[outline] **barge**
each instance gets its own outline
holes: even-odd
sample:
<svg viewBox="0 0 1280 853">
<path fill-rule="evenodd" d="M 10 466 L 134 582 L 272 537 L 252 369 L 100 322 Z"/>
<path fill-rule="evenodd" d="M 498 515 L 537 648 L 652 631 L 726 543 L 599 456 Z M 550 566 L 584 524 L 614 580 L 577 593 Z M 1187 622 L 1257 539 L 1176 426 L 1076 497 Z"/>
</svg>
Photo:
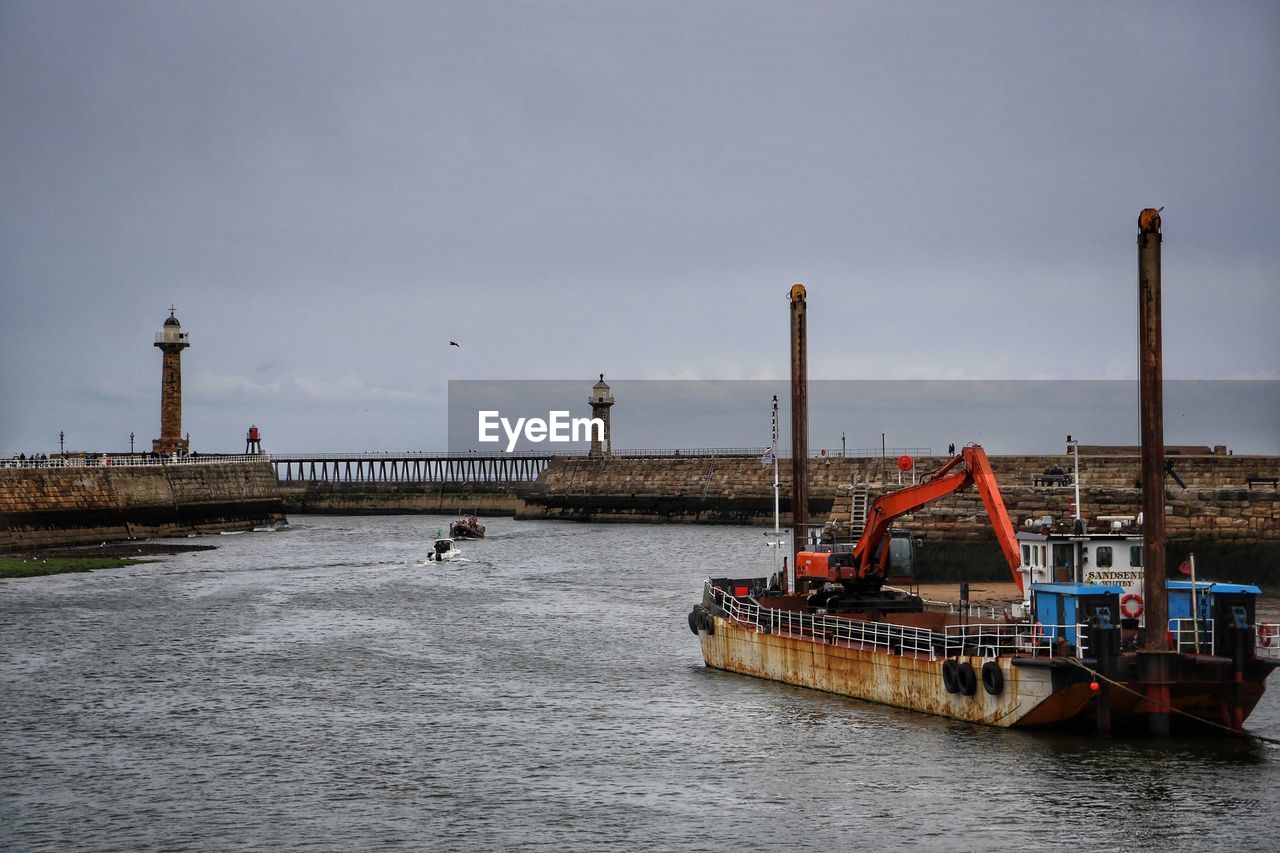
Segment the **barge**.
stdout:
<svg viewBox="0 0 1280 853">
<path fill-rule="evenodd" d="M 1168 661 L 1165 700 L 1151 700 L 1138 629 L 1126 629 L 1114 615 L 1119 612 L 1121 588 L 1081 584 L 1036 584 L 1032 617 L 1023 619 L 989 610 L 984 614 L 916 599 L 900 590 L 894 606 L 919 608 L 887 613 L 872 606 L 860 612 L 832 612 L 808 606 L 804 599 L 767 589 L 768 578 L 710 578 L 688 619 L 710 667 L 956 719 L 1002 727 L 1077 728 L 1102 732 L 1147 730 L 1151 713 L 1169 715 L 1172 731 L 1239 731 L 1263 694 L 1265 679 L 1280 664 L 1277 625 L 1254 622 L 1257 586 L 1199 583 L 1205 618 L 1190 615 L 1188 582 L 1170 583 L 1170 639 L 1159 655 Z"/>
<path fill-rule="evenodd" d="M 791 563 L 769 577 L 709 578 L 687 619 L 709 667 L 976 723 L 1016 728 L 1081 728 L 1107 735 L 1114 731 L 1239 733 L 1264 692 L 1267 678 L 1280 663 L 1280 625 L 1257 622 L 1257 586 L 1166 579 L 1165 569 L 1163 420 L 1160 359 L 1160 217 L 1150 208 L 1139 216 L 1139 351 L 1144 523 L 1140 537 L 1113 524 L 1091 533 L 1079 516 L 1065 532 L 1043 523 L 1035 532 L 1014 533 L 983 448 L 971 445 L 919 483 L 881 496 L 871 507 L 863 533 L 853 547 L 807 547 L 807 481 L 806 292 L 800 284 L 791 289 L 793 548 Z M 894 519 L 971 485 L 977 487 L 1022 598 L 999 611 L 932 603 L 893 585 L 913 576 L 912 539 L 892 529 Z"/>
</svg>

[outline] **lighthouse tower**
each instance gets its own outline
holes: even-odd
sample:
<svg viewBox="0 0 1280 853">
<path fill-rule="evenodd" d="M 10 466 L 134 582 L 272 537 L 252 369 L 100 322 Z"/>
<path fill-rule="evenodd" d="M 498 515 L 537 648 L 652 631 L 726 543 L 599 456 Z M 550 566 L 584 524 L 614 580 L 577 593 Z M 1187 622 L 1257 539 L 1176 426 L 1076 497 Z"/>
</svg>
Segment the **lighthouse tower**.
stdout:
<svg viewBox="0 0 1280 853">
<path fill-rule="evenodd" d="M 190 345 L 188 333 L 183 332 L 171 306 L 169 318 L 165 320 L 162 331 L 156 333 L 154 345 L 163 352 L 161 405 L 161 436 L 153 441 L 153 452 L 167 455 L 173 453 L 186 454 L 188 450 L 188 441 L 182 437 L 181 425 L 182 405 L 181 382 L 181 352 Z"/>
<path fill-rule="evenodd" d="M 614 403 L 614 399 L 609 385 L 605 383 L 603 372 L 598 382 L 593 386 L 592 393 L 588 400 L 592 408 L 592 417 L 600 419 L 604 423 L 603 436 L 597 436 L 593 429 L 592 433 L 592 440 L 589 454 L 590 458 L 611 458 L 611 437 L 610 410 Z"/>
</svg>

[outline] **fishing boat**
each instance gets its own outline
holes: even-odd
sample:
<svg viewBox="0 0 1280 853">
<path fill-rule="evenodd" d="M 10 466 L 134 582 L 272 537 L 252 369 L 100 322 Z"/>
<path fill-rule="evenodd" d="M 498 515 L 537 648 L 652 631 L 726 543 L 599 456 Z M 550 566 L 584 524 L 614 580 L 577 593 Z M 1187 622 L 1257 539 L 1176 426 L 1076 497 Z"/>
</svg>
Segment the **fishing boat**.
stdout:
<svg viewBox="0 0 1280 853">
<path fill-rule="evenodd" d="M 881 495 L 870 508 L 862 535 L 851 547 L 807 547 L 806 291 L 801 284 L 791 288 L 793 550 L 791 562 L 767 577 L 710 577 L 688 618 L 707 666 L 966 721 L 1016 728 L 1083 728 L 1103 734 L 1134 729 L 1160 736 L 1182 731 L 1238 733 L 1263 694 L 1267 677 L 1280 663 L 1279 625 L 1257 622 L 1257 586 L 1166 579 L 1164 561 L 1165 468 L 1161 400 L 1159 316 L 1159 215 L 1149 208 L 1139 216 L 1140 391 L 1143 499 L 1141 537 L 1115 520 L 1092 533 L 1080 517 L 1063 531 L 1044 518 L 1019 534 L 1014 531 L 984 450 L 973 444 L 916 484 Z M 892 527 L 895 519 L 970 486 L 978 490 L 1022 600 L 998 611 L 931 603 L 889 583 L 913 577 L 915 540 Z"/>
<path fill-rule="evenodd" d="M 459 519 L 450 524 L 450 536 L 456 539 L 483 539 L 485 535 L 485 526 L 479 522 L 478 517 L 474 514 Z"/>
</svg>

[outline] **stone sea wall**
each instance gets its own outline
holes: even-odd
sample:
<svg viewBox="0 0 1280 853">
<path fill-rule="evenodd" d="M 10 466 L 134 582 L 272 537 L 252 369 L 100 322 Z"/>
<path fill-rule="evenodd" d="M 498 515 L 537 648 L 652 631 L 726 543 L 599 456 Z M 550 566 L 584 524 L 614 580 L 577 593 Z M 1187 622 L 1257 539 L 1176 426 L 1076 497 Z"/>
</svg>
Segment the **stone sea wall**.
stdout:
<svg viewBox="0 0 1280 853">
<path fill-rule="evenodd" d="M 678 459 L 614 459 L 602 461 L 566 458 L 555 460 L 526 495 L 522 517 L 655 522 L 770 524 L 773 512 L 772 469 L 754 458 L 692 458 Z M 1252 479 L 1280 477 L 1280 456 L 1170 456 L 1185 488 L 1168 478 L 1168 534 L 1174 541 L 1208 538 L 1239 543 L 1280 542 L 1280 503 L 1275 485 L 1248 483 Z M 1070 456 L 991 456 L 1003 498 L 1015 525 L 1047 514 L 1059 519 L 1073 514 L 1074 487 L 1034 485 L 1035 478 L 1054 464 L 1071 473 L 1074 462 Z M 810 517 L 817 522 L 849 512 L 849 484 L 870 483 L 870 498 L 900 485 L 895 459 L 816 459 L 809 466 Z M 1136 455 L 1081 456 L 1081 500 L 1084 515 L 1091 520 L 1103 515 L 1136 516 L 1141 507 L 1140 458 Z M 979 542 L 994 541 L 979 495 L 973 489 L 941 500 L 903 520 L 927 541 Z M 789 524 L 791 471 L 783 464 L 782 481 L 784 524 Z M 918 473 L 932 471 L 945 461 L 942 457 L 915 459 Z"/>
<path fill-rule="evenodd" d="M 520 493 L 531 484 L 522 484 L 521 490 L 502 484 L 477 484 L 389 482 L 339 482 L 309 481 L 279 484 L 286 511 L 300 513 L 359 515 L 428 513 L 433 514 L 453 514 L 473 511 L 480 515 L 515 515 L 523 511 L 525 505 Z"/>
<path fill-rule="evenodd" d="M 755 459 L 556 459 L 526 496 L 521 517 L 614 521 L 772 525 L 773 515 L 772 468 Z M 1219 580 L 1280 583 L 1280 494 L 1274 485 L 1248 481 L 1280 477 L 1280 456 L 1170 456 L 1185 489 L 1169 478 L 1167 496 L 1168 566 L 1178 566 L 1190 551 Z M 939 501 L 898 521 L 923 542 L 917 576 L 930 581 L 1007 580 L 1010 576 L 979 495 L 972 489 Z M 1074 486 L 1035 486 L 1035 478 L 1053 465 L 1072 472 L 1074 460 L 1066 456 L 996 456 L 990 458 L 1010 517 L 1015 526 L 1048 515 L 1060 520 L 1074 516 Z M 835 459 L 812 461 L 809 470 L 810 520 L 848 522 L 851 511 L 851 483 L 869 484 L 869 500 L 900 485 L 894 459 Z M 1096 530 L 1099 516 L 1136 516 L 1141 509 L 1140 458 L 1134 453 L 1081 456 L 1081 501 L 1084 516 Z M 783 525 L 790 526 L 790 471 L 787 464 L 781 470 Z M 918 473 L 935 470 L 946 458 L 916 459 Z"/>
<path fill-rule="evenodd" d="M 274 470 L 268 461 L 122 467 L 0 468 L 0 551 L 32 547 L 173 536 L 248 528 L 284 521 L 285 512 Z"/>
</svg>

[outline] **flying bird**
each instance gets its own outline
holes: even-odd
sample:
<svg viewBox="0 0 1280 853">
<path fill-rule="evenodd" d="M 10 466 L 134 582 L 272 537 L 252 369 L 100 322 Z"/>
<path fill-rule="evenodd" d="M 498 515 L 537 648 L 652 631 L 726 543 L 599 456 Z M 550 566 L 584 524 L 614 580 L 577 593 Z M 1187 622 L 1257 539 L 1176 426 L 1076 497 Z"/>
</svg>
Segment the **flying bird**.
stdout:
<svg viewBox="0 0 1280 853">
<path fill-rule="evenodd" d="M 455 347 L 459 347 L 460 349 L 460 344 L 455 341 L 449 341 L 450 345 Z"/>
</svg>

